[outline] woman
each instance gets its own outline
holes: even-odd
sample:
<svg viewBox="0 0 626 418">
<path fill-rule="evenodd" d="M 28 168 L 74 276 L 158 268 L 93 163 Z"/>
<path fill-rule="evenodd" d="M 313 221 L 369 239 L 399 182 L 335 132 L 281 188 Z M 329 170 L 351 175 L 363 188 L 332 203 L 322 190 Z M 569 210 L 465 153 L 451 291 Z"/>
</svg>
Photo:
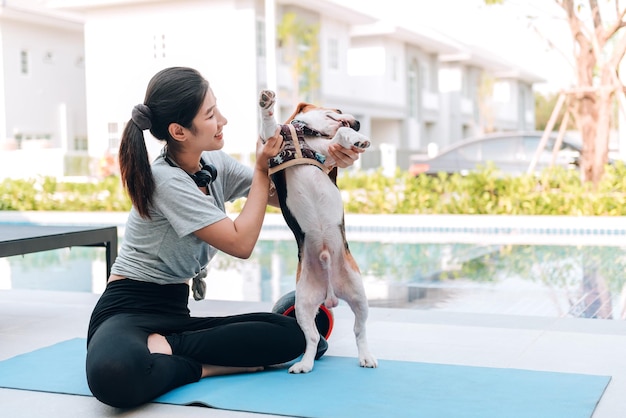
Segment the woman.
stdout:
<svg viewBox="0 0 626 418">
<path fill-rule="evenodd" d="M 194 68 L 174 67 L 160 71 L 150 81 L 143 104 L 135 106 L 123 133 L 119 153 L 121 178 L 133 204 L 127 223 L 125 236 L 106 288 L 93 311 L 88 329 L 86 371 L 89 387 L 96 398 L 111 406 L 127 408 L 143 404 L 174 388 L 209 376 L 260 371 L 266 366 L 291 361 L 303 353 L 305 346 L 304 336 L 293 318 L 270 313 L 254 313 L 224 317 L 195 318 L 190 316 L 188 305 L 190 279 L 195 299 L 204 299 L 206 266 L 218 250 L 239 258 L 249 258 L 258 238 L 268 202 L 270 185 L 267 161 L 281 150 L 282 140 L 279 131 L 263 145 L 258 140 L 255 168 L 246 167 L 219 150 L 223 147 L 223 128 L 228 122 L 216 106 L 216 99 L 207 81 Z M 155 138 L 165 142 L 162 153 L 150 164 L 143 134 L 148 129 Z M 341 168 L 352 164 L 360 150 L 333 149 L 333 156 Z M 225 214 L 224 203 L 244 196 L 248 197 L 241 212 L 234 221 Z M 327 348 L 324 341 L 317 350 L 320 357 Z"/>
</svg>

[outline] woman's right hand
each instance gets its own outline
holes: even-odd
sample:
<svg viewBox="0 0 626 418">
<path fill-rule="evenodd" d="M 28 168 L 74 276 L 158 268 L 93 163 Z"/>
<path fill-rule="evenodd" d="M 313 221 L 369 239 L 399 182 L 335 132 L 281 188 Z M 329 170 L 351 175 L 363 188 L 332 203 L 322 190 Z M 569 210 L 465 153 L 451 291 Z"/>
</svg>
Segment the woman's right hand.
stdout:
<svg viewBox="0 0 626 418">
<path fill-rule="evenodd" d="M 281 130 L 279 126 L 275 133 L 275 135 L 269 138 L 263 143 L 260 139 L 257 141 L 256 162 L 256 168 L 266 173 L 267 173 L 268 169 L 268 160 L 273 157 L 277 155 L 281 150 L 283 146 L 283 138 L 281 134 L 280 135 Z"/>
<path fill-rule="evenodd" d="M 251 255 L 259 236 L 263 221 L 269 196 L 270 182 L 268 174 L 268 160 L 278 154 L 282 150 L 283 142 L 279 127 L 274 136 L 270 138 L 264 143 L 259 139 L 257 143 L 256 164 L 248 197 L 240 214 L 233 221 L 228 217 L 205 227 L 195 232 L 196 236 L 219 250 L 236 257 L 247 258 Z"/>
</svg>

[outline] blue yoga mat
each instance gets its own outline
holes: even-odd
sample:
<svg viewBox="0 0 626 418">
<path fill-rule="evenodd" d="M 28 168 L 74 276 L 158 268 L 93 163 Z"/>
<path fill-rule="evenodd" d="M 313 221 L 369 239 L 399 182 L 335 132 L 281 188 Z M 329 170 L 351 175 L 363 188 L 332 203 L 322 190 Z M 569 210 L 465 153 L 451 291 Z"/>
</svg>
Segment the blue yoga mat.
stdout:
<svg viewBox="0 0 626 418">
<path fill-rule="evenodd" d="M 291 375 L 284 367 L 257 373 L 225 376 L 205 379 L 176 389 L 158 398 L 155 402 L 181 405 L 198 404 L 220 409 L 303 417 L 342 417 L 377 418 L 385 416 L 403 417 L 488 418 L 538 418 L 547 417 L 590 418 L 610 380 L 608 376 L 548 372 L 381 360 L 377 369 L 366 369 L 359 367 L 357 358 L 325 356 L 315 364 L 314 370 L 309 374 Z M 0 362 L 0 387 L 91 396 L 85 377 L 84 366 L 86 352 L 84 339 L 73 339 L 5 360 Z"/>
</svg>

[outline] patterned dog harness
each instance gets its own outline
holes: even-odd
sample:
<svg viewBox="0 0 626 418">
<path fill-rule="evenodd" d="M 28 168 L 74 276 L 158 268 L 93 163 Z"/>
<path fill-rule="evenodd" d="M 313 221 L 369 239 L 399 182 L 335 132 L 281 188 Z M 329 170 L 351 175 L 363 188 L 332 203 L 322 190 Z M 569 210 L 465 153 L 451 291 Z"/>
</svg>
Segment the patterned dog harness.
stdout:
<svg viewBox="0 0 626 418">
<path fill-rule="evenodd" d="M 281 134 L 284 140 L 282 150 L 274 157 L 269 159 L 269 176 L 288 167 L 303 164 L 307 164 L 316 166 L 326 173 L 330 170 L 324 164 L 326 157 L 312 149 L 306 142 L 304 138 L 306 130 L 305 125 L 298 121 L 294 121 L 289 124 L 281 125 Z"/>
</svg>

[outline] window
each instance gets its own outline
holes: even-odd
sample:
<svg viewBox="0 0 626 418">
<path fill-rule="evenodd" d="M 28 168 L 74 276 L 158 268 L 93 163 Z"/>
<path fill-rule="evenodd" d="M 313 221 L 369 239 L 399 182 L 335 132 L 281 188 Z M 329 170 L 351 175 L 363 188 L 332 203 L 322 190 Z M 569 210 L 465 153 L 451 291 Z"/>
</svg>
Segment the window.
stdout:
<svg viewBox="0 0 626 418">
<path fill-rule="evenodd" d="M 415 63 L 412 63 L 409 69 L 408 74 L 408 80 L 407 87 L 409 114 L 412 118 L 417 118 L 418 112 L 418 102 L 417 102 L 419 91 L 417 81 L 418 76 Z"/>
<path fill-rule="evenodd" d="M 338 39 L 332 38 L 328 40 L 328 67 L 331 69 L 339 69 L 339 50 Z"/>
<path fill-rule="evenodd" d="M 496 139 L 483 142 L 482 147 L 482 154 L 481 159 L 483 162 L 492 161 L 496 162 L 515 161 L 517 157 L 517 152 L 518 140 L 515 138 L 506 138 L 502 139 Z"/>
<path fill-rule="evenodd" d="M 458 159 L 468 161 L 477 162 L 481 160 L 481 144 L 471 144 L 469 145 L 462 146 L 457 150 L 458 154 Z"/>
<path fill-rule="evenodd" d="M 256 49 L 257 57 L 266 57 L 266 46 L 265 27 L 265 23 L 260 20 L 256 20 Z"/>
<path fill-rule="evenodd" d="M 153 43 L 154 57 L 155 59 L 164 58 L 166 57 L 166 43 L 165 34 L 160 34 L 162 35 L 154 35 L 153 38 Z"/>
<path fill-rule="evenodd" d="M 88 151 L 88 141 L 86 137 L 75 137 L 73 141 L 73 150 L 76 151 Z"/>
<path fill-rule="evenodd" d="M 20 53 L 20 73 L 23 75 L 29 75 L 30 71 L 29 66 L 29 52 L 26 50 L 21 50 Z"/>
<path fill-rule="evenodd" d="M 420 84 L 421 88 L 427 91 L 429 90 L 430 82 L 430 71 L 428 65 L 425 64 L 427 63 L 421 62 L 419 66 Z"/>
</svg>

